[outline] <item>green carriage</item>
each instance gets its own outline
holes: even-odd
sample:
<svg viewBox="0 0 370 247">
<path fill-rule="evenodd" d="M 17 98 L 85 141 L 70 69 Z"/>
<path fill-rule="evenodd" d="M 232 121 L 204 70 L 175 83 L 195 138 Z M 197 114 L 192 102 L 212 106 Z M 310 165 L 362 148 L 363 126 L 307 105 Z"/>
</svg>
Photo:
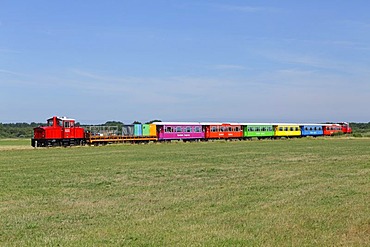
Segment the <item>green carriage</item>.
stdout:
<svg viewBox="0 0 370 247">
<path fill-rule="evenodd" d="M 272 124 L 255 124 L 249 123 L 247 124 L 243 124 L 243 137 L 246 138 L 270 138 L 274 137 L 274 129 Z"/>
</svg>

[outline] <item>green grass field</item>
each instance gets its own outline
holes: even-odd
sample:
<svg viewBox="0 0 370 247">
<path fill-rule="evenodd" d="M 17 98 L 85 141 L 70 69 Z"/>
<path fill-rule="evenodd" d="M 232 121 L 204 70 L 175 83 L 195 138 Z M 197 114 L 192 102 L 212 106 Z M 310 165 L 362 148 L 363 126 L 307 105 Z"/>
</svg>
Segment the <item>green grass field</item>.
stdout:
<svg viewBox="0 0 370 247">
<path fill-rule="evenodd" d="M 0 246 L 370 246 L 370 139 L 360 138 L 303 139 L 267 141 L 151 144 L 147 145 L 115 145 L 95 147 L 53 148 L 31 149 L 29 140 L 0 140 Z"/>
</svg>

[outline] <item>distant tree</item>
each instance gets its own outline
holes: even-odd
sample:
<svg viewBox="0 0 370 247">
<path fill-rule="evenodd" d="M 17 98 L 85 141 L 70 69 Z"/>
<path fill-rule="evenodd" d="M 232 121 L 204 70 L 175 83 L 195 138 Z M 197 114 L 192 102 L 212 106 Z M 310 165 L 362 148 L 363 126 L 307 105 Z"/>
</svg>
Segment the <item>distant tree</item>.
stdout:
<svg viewBox="0 0 370 247">
<path fill-rule="evenodd" d="M 368 123 L 351 123 L 349 124 L 352 129 L 353 133 L 362 133 L 369 132 L 370 130 L 370 122 Z"/>
<path fill-rule="evenodd" d="M 142 123 L 138 121 L 134 121 L 133 124 L 140 124 Z"/>
<path fill-rule="evenodd" d="M 124 123 L 119 121 L 108 121 L 103 125 L 108 126 L 120 126 L 124 125 Z"/>
<path fill-rule="evenodd" d="M 108 121 L 104 124 L 107 125 L 123 125 L 123 123 L 119 121 Z"/>
<path fill-rule="evenodd" d="M 150 124 L 154 122 L 163 122 L 160 120 L 155 120 L 157 119 L 153 120 L 152 120 L 148 122 L 146 122 L 146 124 Z"/>
</svg>

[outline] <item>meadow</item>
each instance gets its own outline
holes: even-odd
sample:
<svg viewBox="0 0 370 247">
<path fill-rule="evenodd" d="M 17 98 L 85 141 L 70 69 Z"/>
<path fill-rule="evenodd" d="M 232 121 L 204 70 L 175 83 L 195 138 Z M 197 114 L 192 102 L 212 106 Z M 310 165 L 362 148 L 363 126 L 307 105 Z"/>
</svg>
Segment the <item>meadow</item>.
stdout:
<svg viewBox="0 0 370 247">
<path fill-rule="evenodd" d="M 0 140 L 0 246 L 370 246 L 370 138 L 312 138 L 284 140 L 184 143 L 176 143 L 129 145 L 124 144 L 93 147 L 52 148 L 31 149 L 29 140 Z"/>
</svg>

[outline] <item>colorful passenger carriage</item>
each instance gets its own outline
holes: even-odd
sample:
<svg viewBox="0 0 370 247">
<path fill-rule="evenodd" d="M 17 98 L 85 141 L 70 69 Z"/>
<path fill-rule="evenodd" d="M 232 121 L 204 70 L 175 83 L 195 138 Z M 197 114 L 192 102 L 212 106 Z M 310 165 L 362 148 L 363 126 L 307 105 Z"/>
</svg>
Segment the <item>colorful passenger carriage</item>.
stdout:
<svg viewBox="0 0 370 247">
<path fill-rule="evenodd" d="M 301 134 L 303 137 L 310 136 L 316 137 L 317 136 L 322 136 L 323 134 L 323 126 L 318 124 L 304 124 L 302 125 L 301 126 Z"/>
<path fill-rule="evenodd" d="M 274 136 L 277 137 L 297 137 L 301 136 L 301 132 L 300 125 L 296 124 L 275 124 L 274 127 L 275 132 Z"/>
<path fill-rule="evenodd" d="M 260 139 L 265 138 L 270 138 L 274 137 L 274 128 L 273 124 L 263 123 L 241 123 L 241 126 L 243 126 L 243 137 L 246 138 L 256 138 Z"/>
<path fill-rule="evenodd" d="M 242 126 L 238 123 L 201 123 L 205 130 L 205 138 L 208 139 L 242 139 L 243 137 L 243 131 Z"/>
<path fill-rule="evenodd" d="M 199 122 L 156 122 L 152 123 L 155 124 L 157 129 L 157 136 L 159 141 L 179 140 L 190 141 L 202 140 L 205 138 L 205 134 L 204 130 Z"/>
</svg>

